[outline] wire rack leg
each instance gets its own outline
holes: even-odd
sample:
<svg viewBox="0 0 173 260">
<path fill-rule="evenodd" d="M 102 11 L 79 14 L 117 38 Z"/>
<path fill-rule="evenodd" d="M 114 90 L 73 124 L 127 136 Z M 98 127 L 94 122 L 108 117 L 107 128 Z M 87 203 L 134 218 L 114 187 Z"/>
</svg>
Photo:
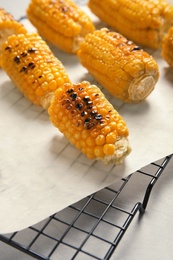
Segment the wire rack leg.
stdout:
<svg viewBox="0 0 173 260">
<path fill-rule="evenodd" d="M 145 193 L 143 201 L 141 204 L 141 206 L 139 208 L 140 213 L 143 214 L 145 212 L 146 208 L 147 207 L 151 192 L 156 182 L 162 173 L 172 157 L 172 155 L 168 155 L 170 156 L 166 156 L 162 164 L 151 181 L 148 186 Z M 153 163 L 154 164 L 156 165 L 157 164 Z"/>
</svg>

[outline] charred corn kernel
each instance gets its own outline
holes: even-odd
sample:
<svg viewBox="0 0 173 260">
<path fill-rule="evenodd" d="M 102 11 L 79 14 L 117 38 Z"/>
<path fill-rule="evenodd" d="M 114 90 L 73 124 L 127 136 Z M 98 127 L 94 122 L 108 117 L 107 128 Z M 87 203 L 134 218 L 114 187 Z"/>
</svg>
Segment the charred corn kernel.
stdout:
<svg viewBox="0 0 173 260">
<path fill-rule="evenodd" d="M 113 28 L 125 36 L 129 39 L 133 40 L 135 43 L 155 49 L 161 47 L 162 41 L 164 36 L 168 29 L 173 23 L 173 6 L 164 0 L 132 0 L 106 0 L 89 0 L 88 6 L 94 14 Z"/>
<path fill-rule="evenodd" d="M 82 10 L 71 0 L 31 0 L 31 1 L 28 7 L 27 12 L 28 17 L 31 22 L 37 29 L 40 34 L 51 43 L 62 50 L 69 53 L 76 53 L 79 47 L 80 43 L 88 32 L 93 32 L 95 28 L 91 20 L 86 13 Z"/>
<path fill-rule="evenodd" d="M 110 163 L 118 164 L 123 162 L 124 158 L 130 153 L 131 149 L 128 139 L 129 132 L 125 122 L 117 111 L 112 106 L 98 87 L 84 80 L 83 82 L 74 84 L 67 83 L 57 89 L 54 97 L 48 110 L 52 124 L 60 130 L 68 139 L 76 147 L 89 158 L 103 160 L 105 164 Z M 101 113 L 103 106 L 105 110 L 104 114 Z M 123 129 L 121 132 L 120 128 L 121 124 Z"/>
<path fill-rule="evenodd" d="M 7 13 L 5 9 L 1 8 L 0 9 L 0 66 L 1 64 L 1 47 L 4 41 L 5 42 L 7 40 L 8 36 L 15 34 L 26 33 L 26 30 L 22 24 L 15 20 L 13 16 L 9 13 Z"/>
<path fill-rule="evenodd" d="M 36 33 L 28 33 L 26 34 L 14 35 L 9 37 L 7 41 L 3 44 L 2 49 L 2 67 L 6 72 L 11 79 L 23 94 L 27 98 L 34 104 L 43 106 L 46 109 L 49 105 L 54 92 L 58 87 L 64 83 L 70 82 L 69 78 L 62 63 L 55 57 L 44 40 Z M 61 80 L 58 78 L 61 77 Z"/>
<path fill-rule="evenodd" d="M 167 63 L 172 67 L 173 67 L 173 27 L 172 27 L 167 31 L 169 32 L 165 35 L 162 47 L 162 56 Z"/>
<path fill-rule="evenodd" d="M 141 49 L 131 41 L 129 41 L 124 37 L 118 33 L 110 31 L 106 28 L 102 28 L 101 30 L 97 30 L 94 32 L 86 36 L 84 41 L 81 43 L 80 48 L 78 52 L 78 56 L 81 63 L 95 78 L 100 84 L 104 87 L 114 96 L 125 102 L 138 102 L 144 100 L 152 91 L 159 77 L 159 69 L 157 64 L 153 57 L 146 52 Z"/>
</svg>

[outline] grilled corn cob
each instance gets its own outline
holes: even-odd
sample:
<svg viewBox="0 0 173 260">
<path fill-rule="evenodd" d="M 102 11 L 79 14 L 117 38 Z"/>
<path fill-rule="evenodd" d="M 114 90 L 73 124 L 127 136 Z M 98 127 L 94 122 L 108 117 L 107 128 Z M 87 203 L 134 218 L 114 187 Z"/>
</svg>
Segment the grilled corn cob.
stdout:
<svg viewBox="0 0 173 260">
<path fill-rule="evenodd" d="M 106 28 L 102 28 L 101 30 L 97 30 L 93 33 L 86 36 L 84 41 L 81 43 L 80 48 L 78 52 L 78 56 L 80 61 L 82 65 L 88 69 L 88 70 L 102 86 L 106 88 L 112 95 L 118 98 L 124 102 L 138 102 L 144 100 L 151 92 L 154 88 L 159 76 L 159 71 L 158 66 L 153 57 L 141 49 L 131 41 L 129 41 L 124 37 L 118 33 L 113 32 Z"/>
<path fill-rule="evenodd" d="M 0 9 L 0 66 L 1 64 L 1 47 L 4 41 L 6 41 L 9 35 L 15 34 L 26 33 L 26 30 L 22 24 L 15 20 L 11 14 L 7 13 L 5 9 L 1 8 Z"/>
<path fill-rule="evenodd" d="M 69 78 L 62 63 L 55 57 L 44 40 L 36 33 L 26 33 L 28 34 L 13 35 L 9 37 L 7 41 L 3 44 L 2 49 L 2 67 L 22 93 L 34 104 L 43 106 L 44 108 L 48 107 L 51 99 L 55 90 L 66 82 L 70 82 Z"/>
<path fill-rule="evenodd" d="M 167 31 L 169 32 L 165 35 L 162 47 L 162 56 L 167 63 L 172 67 L 173 67 L 173 27 L 172 27 Z"/>
<path fill-rule="evenodd" d="M 66 52 L 71 53 L 76 53 L 79 47 L 80 42 L 81 42 L 86 34 L 93 31 L 95 29 L 93 24 L 91 20 L 85 12 L 79 8 L 72 0 L 31 0 L 30 4 L 27 10 L 28 17 L 31 22 L 37 29 L 40 34 L 52 44 Z"/>
<path fill-rule="evenodd" d="M 163 0 L 126 0 L 106 0 L 89 0 L 88 5 L 92 12 L 109 25 L 116 30 L 128 38 L 140 45 L 155 49 L 160 48 L 162 43 L 163 38 L 168 29 L 173 23 L 173 8 L 167 1 Z"/>
<path fill-rule="evenodd" d="M 50 119 L 54 126 L 60 130 L 76 148 L 80 149 L 89 159 L 98 159 L 103 160 L 105 164 L 112 163 L 117 164 L 122 163 L 125 157 L 130 153 L 131 149 L 128 139 L 128 129 L 125 122 L 122 118 L 105 97 L 98 87 L 86 81 L 80 83 L 72 84 L 68 83 L 56 90 L 54 99 L 52 99 L 50 107 L 47 109 L 50 116 Z"/>
</svg>

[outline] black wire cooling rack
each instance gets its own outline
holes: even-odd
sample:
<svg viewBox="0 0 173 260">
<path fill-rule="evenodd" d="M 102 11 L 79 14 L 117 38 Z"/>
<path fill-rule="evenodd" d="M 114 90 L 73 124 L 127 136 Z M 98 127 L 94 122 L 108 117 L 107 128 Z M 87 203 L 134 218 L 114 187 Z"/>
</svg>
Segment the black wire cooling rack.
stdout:
<svg viewBox="0 0 173 260">
<path fill-rule="evenodd" d="M 143 168 L 125 178 L 122 179 L 113 185 L 105 188 L 83 199 L 76 203 L 53 215 L 43 221 L 24 230 L 10 234 L 4 235 L 0 235 L 0 240 L 9 245 L 31 256 L 36 259 L 47 260 L 56 260 L 60 255 L 62 259 L 109 259 L 115 250 L 138 211 L 140 215 L 144 213 L 148 203 L 152 189 L 160 176 L 164 171 L 172 156 L 170 155 Z M 135 187 L 136 179 L 140 179 L 139 183 L 144 183 L 143 190 L 140 188 L 141 202 L 135 202 L 136 194 L 134 189 L 130 198 L 129 197 L 129 187 Z"/>
</svg>

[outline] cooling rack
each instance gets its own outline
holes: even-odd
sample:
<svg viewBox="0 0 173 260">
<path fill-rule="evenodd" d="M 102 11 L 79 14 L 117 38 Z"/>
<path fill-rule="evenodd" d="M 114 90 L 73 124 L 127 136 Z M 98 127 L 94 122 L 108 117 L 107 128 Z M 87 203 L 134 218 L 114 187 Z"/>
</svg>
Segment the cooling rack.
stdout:
<svg viewBox="0 0 173 260">
<path fill-rule="evenodd" d="M 162 159 L 147 166 L 112 185 L 101 190 L 83 199 L 59 212 L 40 222 L 35 225 L 31 226 L 24 230 L 5 235 L 0 235 L 0 240 L 9 245 L 31 256 L 36 259 L 47 260 L 51 260 L 58 259 L 58 255 L 63 259 L 109 259 L 115 250 L 135 216 L 137 212 L 142 215 L 145 211 L 153 188 L 155 184 L 165 169 L 172 157 L 172 154 Z M 141 200 L 135 202 L 136 198 L 135 185 L 137 179 L 141 178 L 139 182 L 144 184 L 142 190 L 140 186 L 140 196 Z M 131 197 L 129 197 L 129 187 L 133 187 L 133 192 L 131 192 Z"/>
</svg>

